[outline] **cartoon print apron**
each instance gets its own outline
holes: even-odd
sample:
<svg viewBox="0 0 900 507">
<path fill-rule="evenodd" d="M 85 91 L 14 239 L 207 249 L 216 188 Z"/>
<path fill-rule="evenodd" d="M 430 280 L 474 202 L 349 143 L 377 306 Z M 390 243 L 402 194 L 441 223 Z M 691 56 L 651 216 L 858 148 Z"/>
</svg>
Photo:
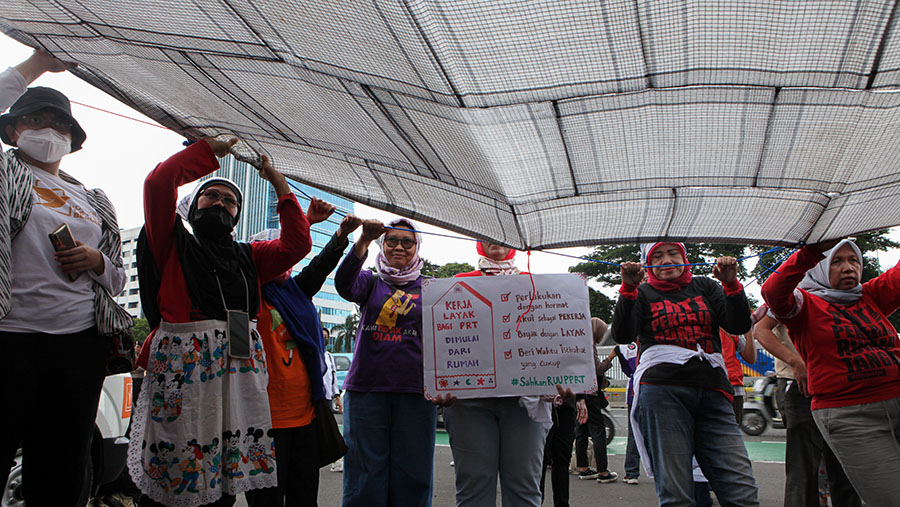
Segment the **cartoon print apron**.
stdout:
<svg viewBox="0 0 900 507">
<path fill-rule="evenodd" d="M 153 339 L 145 377 L 133 417 L 128 459 L 129 474 L 139 489 L 153 500 L 169 506 L 192 507 L 216 501 L 224 494 L 235 495 L 249 490 L 276 486 L 274 442 L 266 387 L 268 379 L 262 342 L 255 328 L 255 323 L 251 324 L 251 359 L 229 359 L 227 354 L 226 323 L 217 319 L 177 324 L 162 322 Z"/>
</svg>

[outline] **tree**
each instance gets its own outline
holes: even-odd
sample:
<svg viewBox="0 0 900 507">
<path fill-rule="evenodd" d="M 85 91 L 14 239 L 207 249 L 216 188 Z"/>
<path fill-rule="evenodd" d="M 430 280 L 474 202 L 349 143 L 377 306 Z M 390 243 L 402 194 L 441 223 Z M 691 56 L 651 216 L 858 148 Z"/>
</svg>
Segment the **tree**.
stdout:
<svg viewBox="0 0 900 507">
<path fill-rule="evenodd" d="M 333 342 L 333 352 L 351 352 L 353 343 L 359 323 L 360 318 L 360 314 L 355 311 L 346 317 L 344 323 L 332 327 L 330 331 Z"/>
<path fill-rule="evenodd" d="M 629 261 L 640 262 L 640 251 L 638 245 L 602 245 L 597 247 L 587 258 L 602 262 L 583 262 L 569 268 L 570 272 L 582 273 L 590 279 L 594 280 L 605 286 L 612 287 L 618 286 L 621 282 L 619 264 Z M 689 262 L 694 263 L 713 263 L 717 257 L 726 256 L 732 256 L 738 258 L 743 257 L 746 246 L 731 244 L 697 243 L 685 245 Z M 712 273 L 712 265 L 692 266 L 692 273 L 696 275 L 708 275 Z M 738 276 L 742 278 L 748 275 L 744 262 L 740 262 L 738 268 Z"/>
<path fill-rule="evenodd" d="M 887 238 L 888 229 L 881 229 L 875 231 L 859 234 L 855 238 L 855 242 L 863 255 L 863 263 L 862 282 L 870 280 L 883 272 L 875 253 L 895 248 L 900 248 L 900 244 Z M 761 285 L 779 264 L 788 258 L 795 248 L 786 248 L 779 251 L 766 254 L 760 258 L 757 266 L 750 275 L 757 276 Z M 751 245 L 750 250 L 755 253 L 767 252 L 772 247 L 757 245 Z"/>
<path fill-rule="evenodd" d="M 589 301 L 591 317 L 596 317 L 608 323 L 612 321 L 612 316 L 616 302 L 601 292 L 589 287 Z"/>
<path fill-rule="evenodd" d="M 136 343 L 142 343 L 144 341 L 151 331 L 147 319 L 141 318 L 137 318 L 132 320 L 134 321 L 134 326 L 132 330 L 134 339 Z"/>
<path fill-rule="evenodd" d="M 472 271 L 476 268 L 468 263 L 449 263 L 442 265 L 435 264 L 423 258 L 423 267 L 421 273 L 424 276 L 431 276 L 435 278 L 451 278 L 457 274 Z"/>
<path fill-rule="evenodd" d="M 440 266 L 433 276 L 437 278 L 451 278 L 460 273 L 469 272 L 475 269 L 470 263 L 448 263 Z"/>
</svg>

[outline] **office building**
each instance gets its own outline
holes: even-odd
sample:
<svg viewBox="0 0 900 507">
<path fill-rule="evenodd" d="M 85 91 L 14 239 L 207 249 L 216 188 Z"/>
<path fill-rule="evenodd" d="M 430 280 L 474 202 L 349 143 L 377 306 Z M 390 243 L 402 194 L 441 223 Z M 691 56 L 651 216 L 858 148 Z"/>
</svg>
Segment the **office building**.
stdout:
<svg viewBox="0 0 900 507">
<path fill-rule="evenodd" d="M 120 230 L 122 249 L 123 263 L 126 274 L 126 283 L 124 289 L 119 295 L 115 297 L 116 302 L 124 308 L 135 318 L 144 318 L 140 300 L 137 267 L 137 261 L 136 252 L 137 240 L 141 227 Z"/>
<path fill-rule="evenodd" d="M 258 176 L 258 171 L 248 164 L 238 161 L 230 155 L 219 160 L 221 168 L 208 177 L 225 177 L 235 182 L 242 189 L 244 202 L 240 219 L 236 227 L 236 236 L 239 241 L 247 241 L 254 234 L 262 230 L 272 228 L 280 228 L 276 207 L 277 201 L 274 190 L 269 183 Z M 319 312 L 323 326 L 329 329 L 339 324 L 343 324 L 347 316 L 355 311 L 355 305 L 346 301 L 338 295 L 334 286 L 333 273 L 331 273 L 322 288 L 313 300 Z M 342 217 L 335 213 L 329 220 L 311 226 L 312 251 L 294 268 L 294 274 L 298 273 L 328 242 L 339 226 Z M 344 213 L 353 211 L 353 205 L 351 201 L 297 182 L 288 180 L 304 212 L 309 206 L 309 196 L 319 198 L 336 206 L 338 211 Z"/>
</svg>

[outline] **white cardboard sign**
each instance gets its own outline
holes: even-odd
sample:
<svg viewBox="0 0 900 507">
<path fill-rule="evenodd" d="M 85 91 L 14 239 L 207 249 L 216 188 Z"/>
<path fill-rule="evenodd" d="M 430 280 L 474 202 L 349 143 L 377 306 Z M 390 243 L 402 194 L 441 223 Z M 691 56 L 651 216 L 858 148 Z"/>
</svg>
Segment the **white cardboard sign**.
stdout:
<svg viewBox="0 0 900 507">
<path fill-rule="evenodd" d="M 444 279 L 428 279 L 423 282 L 423 348 L 425 396 L 430 399 L 437 395 L 451 394 L 459 398 L 469 398 L 556 394 L 556 383 L 577 392 L 592 392 L 598 389 L 594 366 L 587 285 L 583 278 L 573 274 L 550 274 L 546 275 L 491 276 Z"/>
</svg>

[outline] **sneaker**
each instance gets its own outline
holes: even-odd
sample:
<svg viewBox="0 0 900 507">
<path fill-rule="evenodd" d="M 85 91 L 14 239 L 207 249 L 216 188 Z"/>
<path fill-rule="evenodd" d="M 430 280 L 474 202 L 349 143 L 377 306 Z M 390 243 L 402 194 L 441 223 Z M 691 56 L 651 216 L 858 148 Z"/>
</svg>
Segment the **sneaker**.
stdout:
<svg viewBox="0 0 900 507">
<path fill-rule="evenodd" d="M 615 482 L 618 477 L 617 473 L 608 471 L 604 474 L 597 475 L 597 483 L 608 483 Z"/>
<path fill-rule="evenodd" d="M 626 476 L 624 479 L 624 483 L 629 484 L 635 484 L 633 485 L 639 484 L 638 478 L 634 477 L 630 477 Z"/>
<path fill-rule="evenodd" d="M 594 479 L 598 477 L 598 471 L 589 467 L 586 469 L 578 472 L 578 478 L 581 480 L 585 480 Z"/>
</svg>

